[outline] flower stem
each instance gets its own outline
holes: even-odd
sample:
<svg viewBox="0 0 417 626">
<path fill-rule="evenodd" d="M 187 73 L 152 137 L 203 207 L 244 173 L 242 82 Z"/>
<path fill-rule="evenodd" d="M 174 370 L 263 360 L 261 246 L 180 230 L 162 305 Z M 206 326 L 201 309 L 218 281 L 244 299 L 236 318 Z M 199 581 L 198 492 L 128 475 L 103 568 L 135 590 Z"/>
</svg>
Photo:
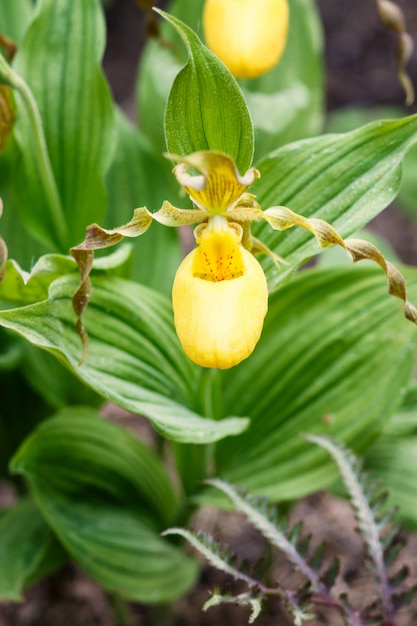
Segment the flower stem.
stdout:
<svg viewBox="0 0 417 626">
<path fill-rule="evenodd" d="M 157 605 L 153 608 L 152 615 L 152 622 L 153 626 L 170 626 L 172 622 L 172 608 L 169 604 L 167 605 Z"/>
<path fill-rule="evenodd" d="M 115 593 L 110 593 L 108 597 L 113 613 L 115 620 L 116 626 L 131 626 L 132 622 L 131 615 L 127 602 L 122 599 L 119 595 Z"/>
<path fill-rule="evenodd" d="M 0 54 L 0 81 L 10 86 L 18 92 L 26 109 L 28 115 L 28 119 L 32 132 L 33 147 L 36 157 L 36 162 L 38 170 L 48 202 L 48 207 L 53 229 L 55 236 L 49 234 L 50 242 L 57 246 L 62 251 L 66 250 L 67 246 L 67 232 L 65 216 L 53 173 L 43 130 L 42 122 L 36 101 L 28 85 L 7 63 L 4 58 Z"/>
</svg>

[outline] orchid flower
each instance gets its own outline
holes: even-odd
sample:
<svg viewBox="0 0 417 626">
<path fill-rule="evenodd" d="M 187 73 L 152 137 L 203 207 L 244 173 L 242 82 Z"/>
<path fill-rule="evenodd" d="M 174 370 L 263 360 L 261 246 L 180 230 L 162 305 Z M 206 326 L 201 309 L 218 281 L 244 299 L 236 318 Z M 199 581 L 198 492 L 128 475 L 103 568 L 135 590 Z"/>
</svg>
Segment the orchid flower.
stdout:
<svg viewBox="0 0 417 626">
<path fill-rule="evenodd" d="M 154 220 L 168 227 L 195 225 L 194 235 L 197 246 L 181 263 L 175 276 L 172 293 L 175 327 L 184 351 L 199 366 L 224 369 L 238 364 L 252 353 L 260 337 L 267 309 L 268 293 L 266 277 L 254 254 L 268 254 L 278 264 L 281 259 L 251 234 L 251 223 L 264 220 L 275 230 L 284 230 L 293 226 L 300 226 L 312 232 L 322 248 L 337 244 L 343 247 L 354 262 L 364 259 L 373 260 L 383 268 L 387 275 L 389 292 L 404 301 L 405 316 L 417 324 L 417 309 L 407 301 L 404 277 L 371 243 L 357 239 L 343 240 L 334 228 L 323 220 L 312 218 L 308 219 L 282 206 L 275 206 L 263 211 L 252 194 L 246 191 L 260 173 L 251 167 L 242 177 L 231 157 L 218 151 L 200 151 L 184 156 L 167 155 L 177 164 L 172 171 L 193 202 L 193 209 L 180 209 L 165 201 L 161 209 L 151 214 L 146 207 L 135 209 L 133 219 L 121 228 L 106 230 L 95 224 L 87 228 L 85 241 L 70 250 L 81 270 L 81 283 L 72 301 L 78 318 L 77 329 L 84 343 L 83 359 L 87 354 L 88 338 L 81 319 L 91 292 L 89 274 L 92 266 L 93 250 L 113 245 L 125 237 L 135 237 L 144 233 Z"/>
</svg>

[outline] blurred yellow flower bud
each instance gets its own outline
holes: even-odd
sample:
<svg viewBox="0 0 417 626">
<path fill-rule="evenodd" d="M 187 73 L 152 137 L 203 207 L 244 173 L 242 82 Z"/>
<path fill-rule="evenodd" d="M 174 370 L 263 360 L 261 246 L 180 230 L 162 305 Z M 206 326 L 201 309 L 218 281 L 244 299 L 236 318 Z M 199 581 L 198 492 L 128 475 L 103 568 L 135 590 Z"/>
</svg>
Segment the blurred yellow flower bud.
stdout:
<svg viewBox="0 0 417 626">
<path fill-rule="evenodd" d="M 186 257 L 178 269 L 174 282 L 172 296 L 176 331 L 185 352 L 189 358 L 197 364 L 206 367 L 225 369 L 238 364 L 252 353 L 260 337 L 268 305 L 268 294 L 266 278 L 260 265 L 253 255 L 241 245 L 242 228 L 237 224 L 229 223 L 225 217 L 217 215 L 210 218 L 208 223 L 197 227 L 195 233 L 199 246 Z"/>
<path fill-rule="evenodd" d="M 289 16 L 288 0 L 206 0 L 203 16 L 203 24 L 206 44 L 223 62 L 234 75 L 239 78 L 255 78 L 271 69 L 277 64 L 283 53 L 287 39 Z"/>
</svg>

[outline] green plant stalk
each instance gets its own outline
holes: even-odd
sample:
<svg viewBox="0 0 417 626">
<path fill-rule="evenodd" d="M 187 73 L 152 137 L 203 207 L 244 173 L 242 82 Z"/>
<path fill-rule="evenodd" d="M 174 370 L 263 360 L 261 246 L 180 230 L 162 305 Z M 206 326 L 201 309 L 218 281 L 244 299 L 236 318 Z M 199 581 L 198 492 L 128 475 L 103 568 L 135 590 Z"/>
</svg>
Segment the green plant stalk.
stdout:
<svg viewBox="0 0 417 626">
<path fill-rule="evenodd" d="M 17 91 L 20 95 L 27 110 L 32 131 L 37 157 L 39 171 L 49 202 L 49 208 L 50 214 L 56 235 L 56 240 L 61 251 L 66 250 L 67 246 L 67 233 L 65 216 L 51 165 L 43 129 L 42 122 L 36 101 L 28 85 L 7 63 L 4 58 L 0 54 L 0 81 L 8 85 Z"/>
<path fill-rule="evenodd" d="M 163 604 L 161 605 L 157 605 L 153 607 L 152 612 L 151 619 L 151 623 L 155 626 L 170 626 L 172 623 L 172 605 L 168 604 Z"/>
<path fill-rule="evenodd" d="M 176 467 L 181 479 L 184 490 L 187 495 L 192 495 L 199 487 L 199 483 L 215 475 L 215 468 L 213 463 L 214 455 L 214 444 L 199 445 L 187 444 L 173 444 L 173 451 L 176 461 Z M 195 383 L 196 390 L 195 395 L 196 400 L 192 408 L 208 419 L 220 420 L 222 415 L 221 408 L 221 394 L 219 374 L 218 370 L 208 369 L 201 369 L 198 373 Z"/>
<path fill-rule="evenodd" d="M 110 603 L 117 626 L 131 626 L 132 624 L 131 614 L 129 610 L 128 604 L 116 593 L 109 593 L 108 596 L 109 603 Z"/>
</svg>

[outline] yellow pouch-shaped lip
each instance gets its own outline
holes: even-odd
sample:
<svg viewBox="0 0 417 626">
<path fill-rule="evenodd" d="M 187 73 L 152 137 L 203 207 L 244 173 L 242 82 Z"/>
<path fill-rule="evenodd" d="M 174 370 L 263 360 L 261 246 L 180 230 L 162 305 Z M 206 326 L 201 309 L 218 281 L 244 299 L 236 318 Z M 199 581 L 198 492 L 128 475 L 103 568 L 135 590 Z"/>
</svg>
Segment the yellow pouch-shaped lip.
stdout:
<svg viewBox="0 0 417 626">
<path fill-rule="evenodd" d="M 172 295 L 176 330 L 184 351 L 193 362 L 204 367 L 226 369 L 238 364 L 252 353 L 260 337 L 268 305 L 268 294 L 266 278 L 260 265 L 253 255 L 239 245 L 239 252 L 242 256 L 244 274 L 236 278 L 217 281 L 201 279 L 193 274 L 195 257 L 199 249 L 194 250 L 184 259 L 177 272 L 174 282 Z"/>
<path fill-rule="evenodd" d="M 261 75 L 274 67 L 282 56 L 286 44 L 288 33 L 289 13 L 288 0 L 206 0 L 203 17 L 204 33 L 207 46 L 217 55 L 234 75 L 239 78 L 254 78 Z"/>
</svg>

